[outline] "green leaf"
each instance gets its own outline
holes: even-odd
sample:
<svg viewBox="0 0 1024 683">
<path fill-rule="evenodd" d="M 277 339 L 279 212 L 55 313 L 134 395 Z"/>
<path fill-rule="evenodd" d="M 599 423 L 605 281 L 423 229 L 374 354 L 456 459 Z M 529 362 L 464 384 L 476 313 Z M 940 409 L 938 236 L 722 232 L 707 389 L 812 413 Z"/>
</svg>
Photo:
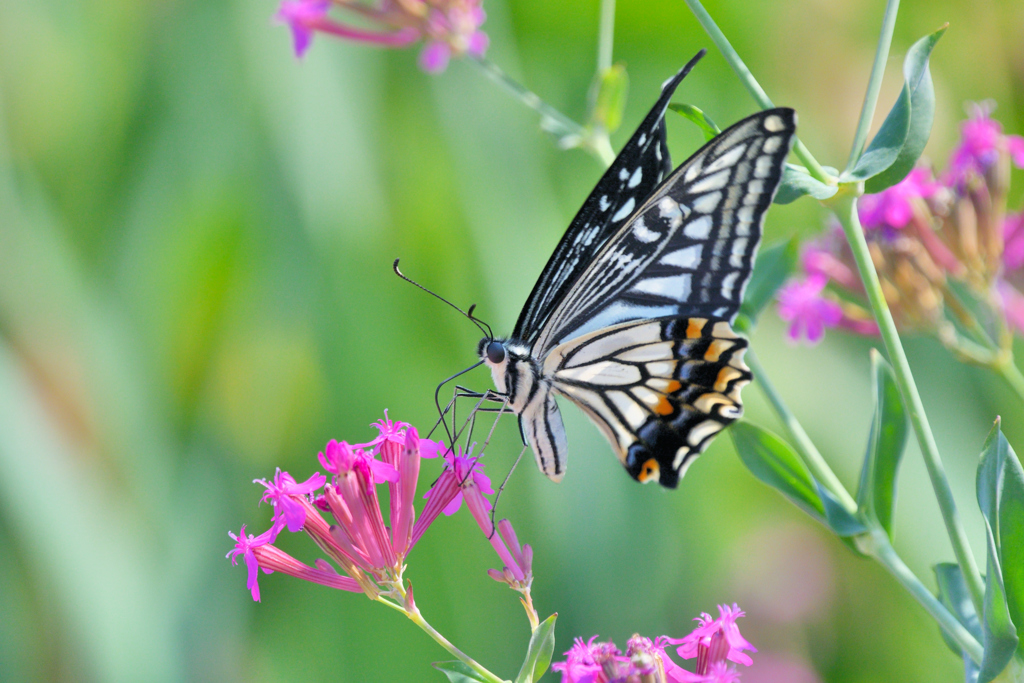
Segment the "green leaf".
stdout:
<svg viewBox="0 0 1024 683">
<path fill-rule="evenodd" d="M 705 115 L 703 111 L 692 105 L 684 104 L 670 103 L 668 108 L 681 115 L 697 125 L 704 134 L 706 141 L 710 141 L 722 131 L 710 118 Z"/>
<path fill-rule="evenodd" d="M 784 167 L 783 177 L 773 202 L 777 204 L 788 204 L 805 195 L 821 200 L 828 199 L 837 193 L 839 185 L 829 185 L 821 182 L 811 176 L 805 167 L 788 163 Z M 838 171 L 828 167 L 824 167 L 826 171 L 835 176 L 839 175 Z"/>
<path fill-rule="evenodd" d="M 547 670 L 550 664 L 555 644 L 554 630 L 557 613 L 552 615 L 539 624 L 532 634 L 525 660 L 514 683 L 532 683 L 540 679 Z"/>
<path fill-rule="evenodd" d="M 910 91 L 910 122 L 908 132 L 897 158 L 889 168 L 866 181 L 864 190 L 868 193 L 877 193 L 903 180 L 913 168 L 923 151 L 930 135 L 934 116 L 935 102 L 934 89 L 928 65 L 930 55 L 936 43 L 946 30 L 948 24 L 933 33 L 917 41 L 909 50 L 904 61 L 903 70 L 905 82 Z"/>
<path fill-rule="evenodd" d="M 592 87 L 593 104 L 590 116 L 590 125 L 599 126 L 609 133 L 614 132 L 621 124 L 628 93 L 628 75 L 623 64 L 615 64 L 598 75 Z"/>
<path fill-rule="evenodd" d="M 456 660 L 449 661 L 435 662 L 431 665 L 446 675 L 451 683 L 487 683 L 485 679 L 463 662 Z"/>
<path fill-rule="evenodd" d="M 818 492 L 823 504 L 827 525 L 843 540 L 869 531 L 867 526 L 853 514 L 846 510 L 830 491 L 814 479 L 817 486 Z M 853 544 L 848 542 L 849 546 L 859 553 L 862 552 Z"/>
<path fill-rule="evenodd" d="M 745 291 L 740 312 L 748 317 L 751 322 L 756 321 L 760 314 L 793 271 L 797 262 L 799 250 L 799 242 L 796 235 L 789 239 L 760 249 L 756 259 L 751 277 Z"/>
<path fill-rule="evenodd" d="M 825 509 L 818 492 L 817 484 L 795 452 L 785 441 L 768 431 L 747 422 L 743 421 L 731 425 L 730 433 L 739 457 L 747 467 L 758 479 L 781 492 L 799 507 L 816 519 L 827 525 Z"/>
<path fill-rule="evenodd" d="M 980 642 L 982 638 L 982 630 L 968 590 L 959 566 L 954 563 L 941 563 L 933 566 L 938 587 L 938 599 L 964 627 L 969 632 Z M 964 650 L 940 627 L 940 632 L 945 643 L 954 653 L 962 658 L 964 663 L 966 683 L 976 683 L 980 672 L 978 666 Z"/>
<path fill-rule="evenodd" d="M 1006 561 L 1020 561 L 1021 540 L 1021 508 L 1024 479 L 1020 464 L 1000 429 L 998 417 L 984 444 L 976 481 L 978 502 L 985 521 L 987 542 L 986 585 L 982 625 L 984 653 L 979 680 L 983 683 L 990 681 L 1006 667 L 1019 643 L 1015 626 L 1011 616 L 1003 571 L 1004 565 L 1003 551 L 1005 542 L 1010 551 Z M 1015 579 L 1020 576 L 1021 566 L 1009 568 Z M 1002 524 L 1004 511 L 1010 524 L 1005 529 Z M 1015 602 L 1015 611 L 1021 606 Z"/>
<path fill-rule="evenodd" d="M 875 410 L 870 433 L 867 453 L 863 464 L 857 496 L 858 507 L 868 519 L 878 523 L 892 540 L 892 522 L 896 496 L 897 473 L 907 439 L 907 417 L 892 370 L 888 364 L 877 351 L 872 351 L 872 357 Z"/>
<path fill-rule="evenodd" d="M 905 83 L 900 95 L 884 121 L 875 137 L 858 160 L 853 168 L 846 171 L 840 176 L 840 182 L 853 182 L 866 180 L 886 170 L 895 163 L 909 135 L 911 116 L 911 90 L 909 84 Z"/>
<path fill-rule="evenodd" d="M 938 588 L 938 599 L 978 641 L 982 642 L 982 629 L 960 568 L 956 563 L 940 563 L 933 566 Z M 959 656 L 963 654 L 960 645 L 950 637 L 944 630 L 940 629 L 944 640 L 953 652 Z"/>
</svg>

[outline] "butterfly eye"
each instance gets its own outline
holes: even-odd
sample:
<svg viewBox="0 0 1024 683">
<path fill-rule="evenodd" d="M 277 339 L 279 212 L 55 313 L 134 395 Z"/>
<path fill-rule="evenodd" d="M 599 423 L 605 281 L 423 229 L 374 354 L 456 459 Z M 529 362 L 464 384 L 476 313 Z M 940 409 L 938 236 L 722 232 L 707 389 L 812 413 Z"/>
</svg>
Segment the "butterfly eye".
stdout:
<svg viewBox="0 0 1024 683">
<path fill-rule="evenodd" d="M 502 363 L 505 359 L 505 347 L 499 342 L 493 341 L 488 344 L 486 351 L 489 362 L 496 364 Z"/>
</svg>

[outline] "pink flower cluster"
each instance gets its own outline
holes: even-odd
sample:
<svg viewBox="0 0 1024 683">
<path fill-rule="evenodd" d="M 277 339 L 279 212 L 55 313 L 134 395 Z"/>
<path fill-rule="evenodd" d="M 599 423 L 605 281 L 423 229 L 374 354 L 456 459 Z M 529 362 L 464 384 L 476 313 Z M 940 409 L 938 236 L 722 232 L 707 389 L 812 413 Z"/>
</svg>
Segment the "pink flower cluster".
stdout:
<svg viewBox="0 0 1024 683">
<path fill-rule="evenodd" d="M 942 325 L 947 278 L 965 281 L 984 296 L 994 288 L 1000 294 L 1004 316 L 1024 333 L 1024 214 L 1005 214 L 1005 203 L 1010 165 L 1024 168 L 1024 137 L 1003 134 L 1001 125 L 990 117 L 991 106 L 975 105 L 970 118 L 961 125 L 961 141 L 952 154 L 947 169 L 937 181 L 927 167 L 915 167 L 903 181 L 879 193 L 862 197 L 857 209 L 886 298 L 898 325 L 907 330 L 938 331 Z M 813 344 L 821 340 L 826 328 L 841 327 L 863 334 L 878 334 L 866 308 L 853 302 L 865 296 L 848 247 L 840 230 L 836 228 L 805 246 L 802 262 L 805 277 L 790 281 L 778 294 L 780 318 L 789 323 L 788 335 L 793 342 L 803 338 Z M 848 293 L 842 299 L 829 295 L 826 286 Z"/>
<path fill-rule="evenodd" d="M 566 660 L 552 665 L 552 669 L 562 673 L 562 683 L 639 683 L 648 681 L 662 683 L 734 683 L 739 680 L 739 673 L 729 662 L 751 665 L 753 660 L 742 650 L 757 651 L 740 633 L 736 620 L 745 614 L 735 605 L 719 605 L 719 618 L 715 619 L 706 613 L 697 618 L 698 626 L 692 633 L 680 640 L 662 636 L 653 640 L 637 635 L 629 639 L 625 654 L 611 642 L 595 642 L 597 635 L 586 642 L 578 637 L 569 651 L 565 652 Z M 696 672 L 690 672 L 674 662 L 665 651 L 671 646 L 678 646 L 675 653 L 683 659 L 696 659 Z"/>
<path fill-rule="evenodd" d="M 529 545 L 521 545 L 508 519 L 500 521 L 494 530 L 489 513 L 491 486 L 477 457 L 448 449 L 442 443 L 419 437 L 416 429 L 405 423 L 390 420 L 386 418 L 375 423 L 380 435 L 369 443 L 353 445 L 331 440 L 318 459 L 332 479 L 318 472 L 300 484 L 288 473 L 278 470 L 271 481 L 257 480 L 265 489 L 262 500 L 275 508 L 270 529 L 256 536 L 246 534 L 244 524 L 239 534 L 229 533 L 236 545 L 227 555 L 235 565 L 241 555 L 248 569 L 247 587 L 259 601 L 258 571 L 269 574 L 275 571 L 331 587 L 376 596 L 401 580 L 406 556 L 440 514 L 453 515 L 464 501 L 504 564 L 502 571 L 490 570 L 490 575 L 519 589 L 532 581 L 532 552 Z M 306 533 L 345 575 L 339 574 L 327 560 L 318 559 L 314 568 L 299 561 L 273 545 L 283 530 Z M 418 518 L 414 507 L 421 458 L 434 458 L 442 455 L 445 468 L 425 496 L 427 501 Z M 389 491 L 389 525 L 385 525 L 376 486 L 386 483 Z M 328 522 L 323 514 L 330 514 L 335 523 Z"/>
<path fill-rule="evenodd" d="M 345 39 L 388 47 L 405 47 L 421 40 L 426 42 L 420 56 L 420 65 L 426 72 L 437 73 L 445 69 L 451 57 L 466 54 L 483 56 L 488 46 L 488 37 L 480 28 L 486 18 L 480 0 L 380 0 L 376 2 L 363 2 L 359 0 L 282 0 L 274 20 L 291 27 L 296 55 L 301 58 L 308 49 L 315 33 L 323 33 Z M 342 23 L 330 16 L 331 7 L 345 10 L 377 27 L 369 30 Z"/>
</svg>

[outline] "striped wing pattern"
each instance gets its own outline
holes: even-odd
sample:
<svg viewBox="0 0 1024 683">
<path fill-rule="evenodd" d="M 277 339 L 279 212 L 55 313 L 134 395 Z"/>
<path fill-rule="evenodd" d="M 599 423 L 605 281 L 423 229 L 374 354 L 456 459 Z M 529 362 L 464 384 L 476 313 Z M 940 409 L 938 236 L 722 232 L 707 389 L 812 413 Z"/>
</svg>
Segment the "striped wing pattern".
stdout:
<svg viewBox="0 0 1024 683">
<path fill-rule="evenodd" d="M 531 351 L 535 358 L 542 358 L 556 345 L 592 331 L 631 320 L 687 316 L 713 317 L 731 320 L 738 310 L 760 238 L 763 219 L 780 181 L 784 161 L 789 152 L 795 133 L 795 112 L 784 108 L 763 111 L 744 119 L 715 138 L 683 164 L 635 209 L 632 197 L 622 207 L 633 211 L 617 233 L 606 242 L 545 322 L 542 330 L 524 330 L 526 339 L 535 338 Z"/>
<path fill-rule="evenodd" d="M 664 114 L 675 89 L 705 52 L 701 51 L 674 76 L 663 84 L 660 97 L 586 200 L 551 256 L 520 315 L 513 333 L 514 338 L 532 344 L 557 303 L 563 298 L 588 264 L 590 255 L 596 253 L 620 228 L 638 204 L 651 194 L 673 169 L 666 140 Z"/>
<path fill-rule="evenodd" d="M 544 361 L 543 374 L 551 379 L 553 391 L 574 401 L 597 424 L 632 477 L 642 482 L 657 481 L 673 489 L 687 468 L 719 431 L 743 414 L 739 391 L 752 379 L 743 358 L 748 342 L 734 333 L 728 321 L 722 319 L 691 317 L 629 322 L 594 331 L 557 346 Z M 559 461 L 557 444 L 537 440 L 532 444 L 553 447 L 554 453 L 538 454 L 538 463 L 551 460 L 560 478 L 565 456 Z M 556 428 L 551 433 L 562 433 L 561 420 L 555 408 Z M 546 425 L 551 419 L 548 414 L 540 425 Z"/>
</svg>

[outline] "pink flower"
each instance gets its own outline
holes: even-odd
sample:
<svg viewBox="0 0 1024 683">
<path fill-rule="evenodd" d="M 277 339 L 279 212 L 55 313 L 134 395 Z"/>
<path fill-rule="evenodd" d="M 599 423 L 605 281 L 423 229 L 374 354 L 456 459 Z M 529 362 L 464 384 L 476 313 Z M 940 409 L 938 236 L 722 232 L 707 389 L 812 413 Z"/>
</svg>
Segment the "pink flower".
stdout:
<svg viewBox="0 0 1024 683">
<path fill-rule="evenodd" d="M 621 683 L 646 680 L 662 683 L 734 683 L 740 679 L 735 667 L 728 664 L 727 658 L 750 665 L 752 661 L 741 650 L 754 648 L 740 636 L 734 620 L 744 614 L 735 606 L 719 606 L 722 617 L 716 621 L 706 614 L 696 620 L 702 623 L 692 634 L 683 639 L 673 639 L 667 636 L 661 636 L 653 640 L 637 634 L 630 638 L 625 655 L 611 642 L 595 643 L 596 635 L 586 642 L 577 637 L 572 648 L 565 652 L 566 660 L 552 665 L 552 670 L 562 672 L 562 683 Z M 684 658 L 698 657 L 696 672 L 691 672 L 676 664 L 666 652 L 667 647 L 681 644 L 678 654 Z"/>
<path fill-rule="evenodd" d="M 272 542 L 273 529 L 269 529 L 258 536 L 246 535 L 245 530 L 247 526 L 243 524 L 237 536 L 229 530 L 229 535 L 235 542 L 235 546 L 227 555 L 233 565 L 237 565 L 237 556 L 242 555 L 248 572 L 246 586 L 251 592 L 254 601 L 260 601 L 260 593 L 258 583 L 258 576 L 259 564 L 255 553 L 256 549 Z M 272 570 L 264 568 L 264 573 L 271 574 Z"/>
<path fill-rule="evenodd" d="M 1024 334 L 1024 295 L 1005 280 L 999 279 L 996 284 L 996 288 L 1007 322 L 1021 334 Z"/>
<path fill-rule="evenodd" d="M 488 45 L 488 38 L 479 28 L 486 19 L 480 0 L 415 0 L 367 2 L 356 0 L 336 0 L 333 4 L 358 16 L 376 26 L 380 30 L 363 30 L 341 23 L 329 17 L 330 0 L 283 0 L 275 16 L 277 21 L 288 25 L 292 30 L 296 55 L 301 58 L 308 49 L 314 33 L 320 32 L 346 39 L 388 47 L 404 47 L 423 39 L 426 43 L 420 58 L 421 68 L 434 74 L 443 71 L 451 57 L 466 54 L 483 57 Z"/>
<path fill-rule="evenodd" d="M 684 659 L 698 658 L 698 673 L 707 672 L 710 666 L 716 662 L 727 660 L 750 666 L 753 661 L 742 650 L 758 651 L 750 643 L 743 638 L 736 624 L 737 619 L 745 615 L 735 603 L 731 607 L 727 605 L 718 605 L 720 616 L 717 620 L 705 613 L 695 619 L 699 625 L 692 633 L 674 644 L 681 644 L 676 653 Z"/>
<path fill-rule="evenodd" d="M 945 178 L 946 185 L 960 186 L 969 174 L 983 175 L 997 160 L 1002 151 L 1008 153 L 1013 163 L 1019 168 L 1024 168 L 1024 139 L 1020 136 L 1008 136 L 1003 134 L 1001 124 L 989 117 L 994 106 L 991 102 L 972 105 L 971 117 L 961 124 L 961 143 L 953 152 Z"/>
<path fill-rule="evenodd" d="M 915 167 L 904 180 L 878 194 L 866 195 L 858 201 L 858 212 L 860 220 L 865 230 L 882 228 L 899 229 L 904 227 L 912 220 L 916 206 L 920 205 L 922 199 L 932 196 L 941 187 L 932 180 L 930 171 L 923 167 Z"/>
<path fill-rule="evenodd" d="M 777 296 L 779 304 L 778 312 L 781 318 L 790 323 L 788 334 L 792 341 L 798 341 L 804 334 L 810 343 L 817 343 L 823 338 L 825 328 L 838 326 L 843 318 L 842 309 L 837 303 L 820 295 L 827 282 L 827 278 L 819 274 L 812 274 L 802 281 L 791 281 L 780 290 Z"/>
<path fill-rule="evenodd" d="M 290 474 L 283 472 L 278 467 L 273 482 L 268 482 L 264 479 L 253 480 L 267 489 L 261 498 L 261 502 L 269 502 L 275 507 L 273 532 L 275 539 L 277 534 L 282 528 L 287 527 L 290 532 L 297 532 L 302 529 L 306 516 L 305 508 L 291 496 L 307 496 L 324 485 L 327 478 L 317 472 L 302 484 L 298 484 Z"/>
<path fill-rule="evenodd" d="M 338 442 L 332 439 L 318 456 L 323 467 L 329 472 L 336 475 L 341 475 L 349 471 L 357 469 L 365 471 L 374 483 L 382 483 L 386 481 L 397 481 L 398 473 L 393 465 L 375 459 L 372 453 L 359 448 L 354 448 L 344 441 Z"/>
<path fill-rule="evenodd" d="M 290 474 L 278 470 L 272 481 L 257 480 L 266 489 L 261 500 L 271 502 L 275 510 L 272 528 L 257 537 L 230 535 L 237 543 L 229 555 L 235 564 L 242 554 L 249 569 L 248 586 L 257 600 L 256 570 L 276 571 L 344 590 L 364 591 L 373 596 L 379 593 L 377 583 L 400 577 L 404 560 L 414 543 L 416 486 L 420 469 L 421 445 L 434 456 L 440 444 L 419 437 L 416 429 L 404 423 L 392 422 L 386 417 L 377 426 L 381 433 L 377 441 L 384 461 L 377 460 L 371 452 L 332 440 L 319 455 L 320 462 L 334 477 L 329 485 L 325 476 L 318 473 L 299 484 Z M 478 492 L 477 477 L 469 476 L 468 459 L 452 458 L 446 469 L 451 471 L 445 491 L 436 493 L 416 528 L 420 536 L 443 508 L 448 506 L 456 494 L 471 488 Z M 304 565 L 272 545 L 279 533 L 286 528 L 292 532 L 304 531 L 349 576 L 340 576 L 326 560 L 318 560 L 316 568 Z M 390 506 L 390 529 L 384 522 L 377 493 L 377 484 L 388 482 Z M 517 558 L 529 557 L 529 546 L 520 548 L 510 527 L 497 538 L 511 538 Z M 333 524 L 324 518 L 324 512 L 334 517 Z M 429 511 L 432 504 L 439 510 Z"/>
</svg>

